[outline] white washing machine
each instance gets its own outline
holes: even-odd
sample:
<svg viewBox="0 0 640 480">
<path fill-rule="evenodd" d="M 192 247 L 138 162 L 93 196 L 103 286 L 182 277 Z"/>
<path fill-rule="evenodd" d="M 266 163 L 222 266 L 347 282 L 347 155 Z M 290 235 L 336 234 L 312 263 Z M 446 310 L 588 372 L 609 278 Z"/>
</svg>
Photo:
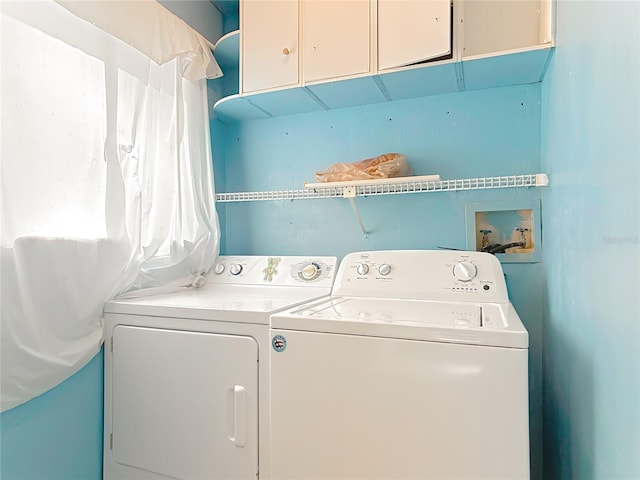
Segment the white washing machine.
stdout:
<svg viewBox="0 0 640 480">
<path fill-rule="evenodd" d="M 529 479 L 528 388 L 528 334 L 509 300 L 501 266 L 495 257 L 487 253 L 451 251 L 374 251 L 348 254 L 341 262 L 331 296 L 271 316 L 271 456 L 272 479 L 308 480 L 411 479 Z"/>
<path fill-rule="evenodd" d="M 337 265 L 336 257 L 303 257 L 221 256 L 204 286 L 200 288 L 184 288 L 176 293 L 117 299 L 105 304 L 105 360 L 104 479 L 190 479 L 217 480 L 269 478 L 269 317 L 273 312 L 330 294 Z"/>
</svg>

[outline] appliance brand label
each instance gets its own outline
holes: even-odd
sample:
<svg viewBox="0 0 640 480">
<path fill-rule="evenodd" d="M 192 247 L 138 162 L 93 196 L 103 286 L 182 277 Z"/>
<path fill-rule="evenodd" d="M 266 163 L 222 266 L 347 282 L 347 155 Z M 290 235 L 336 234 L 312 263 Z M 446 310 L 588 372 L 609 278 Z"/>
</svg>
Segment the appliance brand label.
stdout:
<svg viewBox="0 0 640 480">
<path fill-rule="evenodd" d="M 287 342 L 285 337 L 281 335 L 275 335 L 272 339 L 272 345 L 273 349 L 277 352 L 282 352 L 286 349 L 287 345 Z"/>
</svg>

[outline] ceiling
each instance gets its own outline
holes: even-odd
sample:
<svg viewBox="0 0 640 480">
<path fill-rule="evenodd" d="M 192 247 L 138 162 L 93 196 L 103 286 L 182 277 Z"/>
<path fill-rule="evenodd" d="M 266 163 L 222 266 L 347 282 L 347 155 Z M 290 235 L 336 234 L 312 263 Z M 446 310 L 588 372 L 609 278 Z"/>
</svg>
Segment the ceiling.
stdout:
<svg viewBox="0 0 640 480">
<path fill-rule="evenodd" d="M 239 0 L 209 0 L 223 15 L 223 16 L 236 15 L 238 14 Z"/>
</svg>

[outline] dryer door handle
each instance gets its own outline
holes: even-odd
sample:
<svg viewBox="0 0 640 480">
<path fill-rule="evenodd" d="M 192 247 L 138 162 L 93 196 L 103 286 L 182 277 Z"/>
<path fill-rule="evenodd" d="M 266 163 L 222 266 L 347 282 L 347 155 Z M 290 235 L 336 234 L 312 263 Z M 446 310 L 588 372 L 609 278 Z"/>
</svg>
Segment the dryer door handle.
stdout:
<svg viewBox="0 0 640 480">
<path fill-rule="evenodd" d="M 234 430 L 233 435 L 229 439 L 234 443 L 236 447 L 244 447 L 246 444 L 246 387 L 239 385 L 235 385 L 233 392 L 233 420 Z"/>
</svg>

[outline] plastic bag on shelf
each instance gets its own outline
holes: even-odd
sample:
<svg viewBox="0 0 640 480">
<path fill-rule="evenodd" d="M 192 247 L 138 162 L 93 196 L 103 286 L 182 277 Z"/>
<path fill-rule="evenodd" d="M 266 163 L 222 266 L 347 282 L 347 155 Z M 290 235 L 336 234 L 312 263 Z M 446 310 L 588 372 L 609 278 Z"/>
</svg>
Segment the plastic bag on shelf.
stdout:
<svg viewBox="0 0 640 480">
<path fill-rule="evenodd" d="M 332 165 L 326 170 L 321 172 L 317 172 L 315 176 L 318 182 L 335 182 L 355 180 L 370 180 L 387 178 L 408 176 L 412 174 L 412 170 L 404 155 L 396 153 L 386 153 L 374 158 L 367 159 L 352 163 L 336 163 Z"/>
</svg>

